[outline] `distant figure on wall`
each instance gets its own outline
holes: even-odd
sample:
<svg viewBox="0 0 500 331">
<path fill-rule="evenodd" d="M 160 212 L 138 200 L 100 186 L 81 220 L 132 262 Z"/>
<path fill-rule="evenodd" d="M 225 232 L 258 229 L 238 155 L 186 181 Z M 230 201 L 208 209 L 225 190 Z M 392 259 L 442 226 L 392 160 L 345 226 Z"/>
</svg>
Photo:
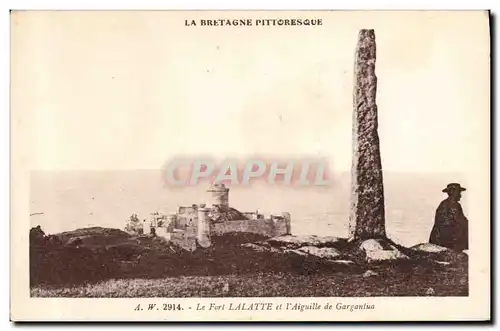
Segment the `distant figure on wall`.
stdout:
<svg viewBox="0 0 500 331">
<path fill-rule="evenodd" d="M 448 198 L 442 201 L 436 211 L 434 227 L 431 232 L 429 242 L 433 244 L 449 248 L 455 250 L 464 250 L 468 249 L 468 221 L 464 214 L 461 206 L 459 202 L 462 196 L 462 192 L 466 190 L 457 183 L 450 183 L 442 191 L 448 194 Z"/>
</svg>

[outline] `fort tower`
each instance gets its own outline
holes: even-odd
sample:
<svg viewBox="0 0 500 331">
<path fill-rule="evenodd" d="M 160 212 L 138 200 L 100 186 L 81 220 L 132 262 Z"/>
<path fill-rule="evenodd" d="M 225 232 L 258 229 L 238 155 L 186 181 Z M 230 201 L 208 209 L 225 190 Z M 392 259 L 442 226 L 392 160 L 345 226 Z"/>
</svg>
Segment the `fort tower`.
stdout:
<svg viewBox="0 0 500 331">
<path fill-rule="evenodd" d="M 224 211 L 228 211 L 229 209 L 229 188 L 226 188 L 224 184 L 217 184 L 215 183 L 211 185 L 210 186 L 207 191 L 209 194 L 209 201 L 208 205 L 210 206 L 219 205 L 223 212 Z"/>
</svg>

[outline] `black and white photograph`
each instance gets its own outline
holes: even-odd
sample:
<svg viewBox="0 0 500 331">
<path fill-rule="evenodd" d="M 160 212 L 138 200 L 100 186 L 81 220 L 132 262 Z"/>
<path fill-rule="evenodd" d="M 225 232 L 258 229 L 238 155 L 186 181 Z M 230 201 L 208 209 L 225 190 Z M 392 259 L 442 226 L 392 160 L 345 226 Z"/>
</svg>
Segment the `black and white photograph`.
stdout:
<svg viewBox="0 0 500 331">
<path fill-rule="evenodd" d="M 181 320 L 373 320 L 390 318 L 390 307 L 405 306 L 409 309 L 394 319 L 452 319 L 489 317 L 490 267 L 490 19 L 488 11 L 344 11 L 12 11 L 11 16 L 12 42 L 12 242 L 12 293 L 19 318 L 53 318 L 54 310 L 21 312 L 21 304 L 60 305 L 60 318 L 142 320 L 162 319 L 161 311 Z"/>
</svg>

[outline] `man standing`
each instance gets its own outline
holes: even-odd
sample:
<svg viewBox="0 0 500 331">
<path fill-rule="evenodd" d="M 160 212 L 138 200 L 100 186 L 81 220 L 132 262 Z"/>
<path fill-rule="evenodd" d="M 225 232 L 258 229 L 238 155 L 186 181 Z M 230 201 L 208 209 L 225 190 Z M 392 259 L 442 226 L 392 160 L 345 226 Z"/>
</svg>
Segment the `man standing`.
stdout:
<svg viewBox="0 0 500 331">
<path fill-rule="evenodd" d="M 441 202 L 436 211 L 434 227 L 431 232 L 429 242 L 433 244 L 460 251 L 468 249 L 468 221 L 464 214 L 461 206 L 459 202 L 462 196 L 462 192 L 466 190 L 457 183 L 450 183 L 442 191 L 448 194 L 448 198 Z"/>
</svg>

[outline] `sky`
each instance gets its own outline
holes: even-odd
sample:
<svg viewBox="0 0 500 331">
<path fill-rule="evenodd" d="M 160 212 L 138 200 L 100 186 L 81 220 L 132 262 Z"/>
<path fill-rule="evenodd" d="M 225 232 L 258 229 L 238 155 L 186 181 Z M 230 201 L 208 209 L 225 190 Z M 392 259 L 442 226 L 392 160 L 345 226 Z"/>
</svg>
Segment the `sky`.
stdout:
<svg viewBox="0 0 500 331">
<path fill-rule="evenodd" d="M 489 44 L 488 23 L 485 13 L 449 12 L 381 12 L 377 13 L 359 12 L 260 13 L 154 12 L 20 12 L 12 15 L 13 33 L 13 91 L 14 125 L 23 133 L 16 137 L 26 148 L 21 159 L 32 170 L 112 170 L 159 169 L 168 159 L 180 155 L 226 157 L 235 155 L 245 157 L 257 153 L 279 157 L 310 155 L 328 158 L 335 171 L 348 171 L 351 164 L 351 147 L 353 65 L 358 29 L 375 28 L 377 47 L 379 130 L 384 170 L 402 172 L 464 172 L 483 167 L 489 154 Z M 184 19 L 229 17 L 234 18 L 289 17 L 297 16 L 322 19 L 324 25 L 313 27 L 184 27 Z"/>
<path fill-rule="evenodd" d="M 30 218 L 30 227 L 41 226 L 45 233 L 52 234 L 92 226 L 97 226 L 124 229 L 127 220 L 134 212 L 142 220 L 151 218 L 151 213 L 169 214 L 177 211 L 179 206 L 187 206 L 209 202 L 211 195 L 207 190 L 207 182 L 193 187 L 180 187 L 174 188 L 163 185 L 161 172 L 152 170 L 134 171 L 36 171 L 31 174 L 29 204 Z M 332 185 L 324 187 L 304 187 L 300 188 L 278 185 L 270 186 L 261 181 L 252 183 L 252 190 L 244 186 L 233 185 L 229 186 L 229 203 L 232 208 L 245 212 L 258 210 L 266 216 L 270 214 L 279 215 L 283 212 L 290 212 L 292 220 L 292 234 L 297 235 L 326 235 L 346 237 L 348 232 L 350 200 L 350 173 L 335 173 L 332 178 Z M 438 204 L 447 196 L 441 191 L 449 181 L 457 181 L 468 188 L 470 183 L 459 174 L 398 173 L 384 172 L 385 215 L 387 232 L 391 239 L 408 246 L 427 241 L 434 222 L 434 214 Z M 476 192 L 465 192 L 461 203 L 467 216 L 473 210 L 469 198 L 476 196 Z"/>
</svg>

